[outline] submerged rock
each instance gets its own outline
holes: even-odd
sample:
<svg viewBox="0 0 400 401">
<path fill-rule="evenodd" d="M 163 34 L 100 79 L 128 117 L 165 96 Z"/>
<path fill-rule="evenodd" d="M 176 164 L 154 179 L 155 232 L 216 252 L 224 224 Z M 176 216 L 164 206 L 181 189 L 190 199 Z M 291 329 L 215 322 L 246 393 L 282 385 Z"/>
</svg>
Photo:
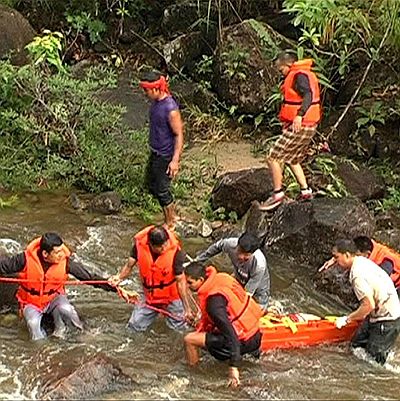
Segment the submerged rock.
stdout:
<svg viewBox="0 0 400 401">
<path fill-rule="evenodd" d="M 121 369 L 114 364 L 110 359 L 103 355 L 98 355 L 87 361 L 82 363 L 79 367 L 70 373 L 54 381 L 48 382 L 42 392 L 41 399 L 45 400 L 88 399 L 111 390 L 118 386 L 132 384 L 132 379 L 123 373 Z"/>
</svg>

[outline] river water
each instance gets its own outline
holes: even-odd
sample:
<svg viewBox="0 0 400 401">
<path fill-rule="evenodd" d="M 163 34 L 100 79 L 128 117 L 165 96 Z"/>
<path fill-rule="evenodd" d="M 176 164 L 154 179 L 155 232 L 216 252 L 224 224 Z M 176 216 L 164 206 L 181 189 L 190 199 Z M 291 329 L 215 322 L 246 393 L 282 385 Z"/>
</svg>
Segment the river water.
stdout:
<svg viewBox="0 0 400 401">
<path fill-rule="evenodd" d="M 135 383 L 98 396 L 97 399 L 344 399 L 400 399 L 400 347 L 399 340 L 387 366 L 381 367 L 372 362 L 361 352 L 354 354 L 349 351 L 346 344 L 321 346 L 294 350 L 276 351 L 262 355 L 260 360 L 244 359 L 241 371 L 242 387 L 236 391 L 226 387 L 227 367 L 204 354 L 198 367 L 189 369 L 185 364 L 182 336 L 169 330 L 161 318 L 146 334 L 132 335 L 127 332 L 126 326 L 132 307 L 113 294 L 88 286 L 68 287 L 69 297 L 85 323 L 86 329 L 83 333 L 70 332 L 65 340 L 51 338 L 37 343 L 29 341 L 27 330 L 22 321 L 10 314 L 0 319 L 0 399 L 40 399 L 40 390 L 46 382 L 98 354 L 105 355 L 117 363 L 123 371 L 134 379 Z M 0 254 L 18 252 L 32 239 L 47 231 L 58 231 L 85 264 L 111 274 L 120 269 L 129 253 L 132 235 L 145 224 L 120 217 L 98 215 L 74 211 L 69 205 L 67 194 L 42 193 L 38 194 L 23 194 L 14 208 L 0 210 Z M 304 268 L 289 265 L 281 260 L 269 259 L 272 281 L 272 298 L 281 302 L 287 312 L 301 311 L 320 315 L 346 313 L 345 309 L 336 301 L 315 292 Z M 192 255 L 209 244 L 204 240 L 183 240 L 187 252 Z M 225 257 L 217 256 L 214 263 L 225 271 L 230 269 Z M 140 291 L 140 284 L 134 274 L 130 287 Z"/>
</svg>

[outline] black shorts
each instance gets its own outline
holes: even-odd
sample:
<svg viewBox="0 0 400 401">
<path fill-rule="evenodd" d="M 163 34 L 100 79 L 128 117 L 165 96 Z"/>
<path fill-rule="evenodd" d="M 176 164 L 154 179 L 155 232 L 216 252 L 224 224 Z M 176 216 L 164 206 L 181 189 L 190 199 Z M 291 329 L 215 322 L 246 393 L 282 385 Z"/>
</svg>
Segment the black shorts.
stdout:
<svg viewBox="0 0 400 401">
<path fill-rule="evenodd" d="M 210 333 L 206 333 L 206 339 L 205 343 L 207 351 L 215 358 L 221 361 L 227 360 L 231 358 L 231 351 L 225 336 L 221 334 Z M 257 332 L 255 335 L 246 341 L 241 341 L 240 350 L 240 354 L 243 355 L 257 351 L 258 351 L 261 345 L 261 339 L 262 337 L 261 332 Z"/>
<path fill-rule="evenodd" d="M 170 188 L 171 179 L 167 173 L 168 166 L 172 159 L 172 156 L 168 157 L 159 155 L 155 152 L 151 152 L 148 162 L 147 169 L 147 183 L 149 190 L 153 196 L 157 198 L 161 206 L 163 207 L 167 206 L 173 202 L 173 197 Z"/>
</svg>

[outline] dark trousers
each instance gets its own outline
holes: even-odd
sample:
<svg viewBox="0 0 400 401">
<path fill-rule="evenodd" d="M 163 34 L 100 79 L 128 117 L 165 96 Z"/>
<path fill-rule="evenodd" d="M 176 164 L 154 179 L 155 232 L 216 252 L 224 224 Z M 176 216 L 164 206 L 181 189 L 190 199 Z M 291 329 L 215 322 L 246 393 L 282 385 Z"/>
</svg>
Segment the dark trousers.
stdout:
<svg viewBox="0 0 400 401">
<path fill-rule="evenodd" d="M 150 193 L 155 197 L 156 197 L 162 207 L 167 206 L 173 202 L 172 194 L 170 188 L 171 178 L 167 174 L 168 166 L 172 159 L 172 156 L 168 157 L 162 156 L 155 153 L 151 152 L 148 162 L 147 169 L 147 183 Z"/>
<path fill-rule="evenodd" d="M 207 333 L 206 336 L 206 348 L 209 353 L 215 358 L 221 361 L 227 360 L 231 358 L 231 350 L 227 338 L 223 334 Z M 241 355 L 258 352 L 261 345 L 261 339 L 262 337 L 261 332 L 257 332 L 254 336 L 250 338 L 246 341 L 240 341 L 240 353 Z"/>
<path fill-rule="evenodd" d="M 355 348 L 360 347 L 364 348 L 375 360 L 377 362 L 383 365 L 387 359 L 388 355 L 394 344 L 400 332 L 400 318 L 390 321 L 384 321 L 371 323 L 367 318 L 358 329 L 351 342 L 351 346 Z"/>
</svg>

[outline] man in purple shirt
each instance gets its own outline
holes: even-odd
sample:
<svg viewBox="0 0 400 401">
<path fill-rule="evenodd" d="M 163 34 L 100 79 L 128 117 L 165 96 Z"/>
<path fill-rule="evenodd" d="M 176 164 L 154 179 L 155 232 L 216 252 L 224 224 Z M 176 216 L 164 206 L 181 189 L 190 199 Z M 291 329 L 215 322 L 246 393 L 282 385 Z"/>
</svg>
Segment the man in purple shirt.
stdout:
<svg viewBox="0 0 400 401">
<path fill-rule="evenodd" d="M 183 146 L 183 123 L 177 102 L 171 95 L 166 79 L 163 75 L 153 72 L 145 74 L 140 82 L 140 86 L 144 91 L 146 95 L 152 102 L 150 110 L 150 130 L 149 141 L 151 153 L 149 158 L 148 169 L 148 183 L 150 192 L 157 198 L 163 209 L 165 222 L 170 229 L 174 229 L 176 218 L 174 202 L 170 187 L 171 180 L 177 175 L 179 168 L 179 161 Z"/>
</svg>

